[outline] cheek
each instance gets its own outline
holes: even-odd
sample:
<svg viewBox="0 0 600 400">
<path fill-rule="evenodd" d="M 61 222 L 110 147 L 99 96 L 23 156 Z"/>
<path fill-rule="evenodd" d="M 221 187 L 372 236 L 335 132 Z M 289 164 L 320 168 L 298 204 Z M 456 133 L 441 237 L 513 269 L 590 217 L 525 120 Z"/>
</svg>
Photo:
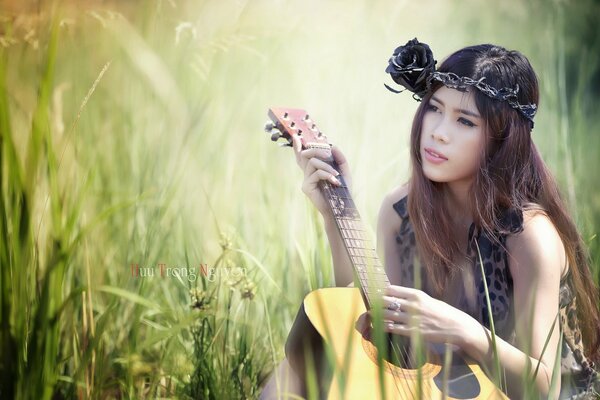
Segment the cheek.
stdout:
<svg viewBox="0 0 600 400">
<path fill-rule="evenodd" d="M 420 138 L 420 148 L 422 149 L 424 146 L 424 140 L 431 131 L 434 125 L 434 117 L 433 119 L 431 113 L 427 112 L 423 118 L 421 127 Z"/>
<path fill-rule="evenodd" d="M 422 122 L 421 133 L 430 132 L 433 127 L 435 123 L 435 115 L 437 114 L 430 112 L 426 112 L 423 118 Z"/>
<path fill-rule="evenodd" d="M 462 163 L 465 168 L 471 170 L 475 169 L 475 170 L 479 167 L 482 155 L 482 150 L 483 142 L 481 136 L 477 135 L 464 141 L 464 142 L 460 148 L 464 150 L 462 150 Z"/>
</svg>

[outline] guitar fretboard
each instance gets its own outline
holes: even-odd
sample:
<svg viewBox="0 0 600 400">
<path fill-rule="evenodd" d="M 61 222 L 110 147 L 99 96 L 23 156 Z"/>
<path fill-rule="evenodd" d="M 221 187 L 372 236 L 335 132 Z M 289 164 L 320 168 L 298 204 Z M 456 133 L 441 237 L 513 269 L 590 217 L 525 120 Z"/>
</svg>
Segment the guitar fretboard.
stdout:
<svg viewBox="0 0 600 400">
<path fill-rule="evenodd" d="M 352 264 L 353 270 L 359 282 L 361 293 L 367 309 L 371 308 L 372 300 L 383 295 L 385 287 L 390 284 L 382 264 L 379 259 L 373 243 L 365 229 L 345 181 L 342 175 L 336 177 L 343 184 L 339 186 L 321 180 L 321 190 L 330 207 Z M 339 170 L 335 161 L 329 161 L 330 165 Z"/>
</svg>

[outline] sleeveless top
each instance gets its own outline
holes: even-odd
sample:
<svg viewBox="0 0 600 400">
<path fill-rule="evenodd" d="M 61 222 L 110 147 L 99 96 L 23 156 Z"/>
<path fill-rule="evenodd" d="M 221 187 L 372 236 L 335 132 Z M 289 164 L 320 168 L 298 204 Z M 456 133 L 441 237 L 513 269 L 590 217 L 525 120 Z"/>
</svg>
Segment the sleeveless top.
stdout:
<svg viewBox="0 0 600 400">
<path fill-rule="evenodd" d="M 473 275 L 476 286 L 476 310 L 469 312 L 466 297 L 461 298 L 458 308 L 468 313 L 490 330 L 490 324 L 484 284 L 481 269 L 480 254 L 482 262 L 488 290 L 496 334 L 511 344 L 515 343 L 513 296 L 513 282 L 510 272 L 506 250 L 506 235 L 495 232 L 501 245 L 490 238 L 485 232 L 481 231 L 472 223 L 469 229 L 467 254 L 472 263 Z M 600 376 L 596 370 L 594 363 L 585 356 L 581 333 L 576 312 L 576 299 L 569 268 L 566 276 L 561 279 L 559 296 L 560 320 L 560 328 L 563 334 L 561 357 L 561 392 L 560 399 L 581 399 L 600 390 Z M 400 274 L 402 285 L 414 287 L 414 260 L 416 256 L 416 244 L 415 235 L 409 219 L 407 207 L 407 196 L 392 205 L 394 209 L 403 220 L 396 237 L 400 258 L 401 269 Z M 512 234 L 523 231 L 523 216 L 521 211 L 509 209 L 502 212 L 500 219 L 500 225 Z"/>
</svg>

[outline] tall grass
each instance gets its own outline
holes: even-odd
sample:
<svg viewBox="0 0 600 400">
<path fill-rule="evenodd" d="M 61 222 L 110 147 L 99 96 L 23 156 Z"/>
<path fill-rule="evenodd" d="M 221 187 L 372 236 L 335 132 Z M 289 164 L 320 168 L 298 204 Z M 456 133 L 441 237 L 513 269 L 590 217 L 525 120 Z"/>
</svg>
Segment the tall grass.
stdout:
<svg viewBox="0 0 600 400">
<path fill-rule="evenodd" d="M 385 64 L 393 47 L 415 36 L 432 45 L 438 57 L 466 44 L 489 41 L 524 50 L 540 75 L 543 98 L 533 137 L 562 185 L 590 249 L 598 277 L 600 250 L 596 234 L 600 221 L 600 197 L 593 172 L 598 168 L 597 105 L 598 39 L 589 20 L 599 7 L 590 0 L 567 6 L 560 2 L 510 1 L 497 6 L 470 1 L 463 4 L 433 3 L 420 6 L 396 1 L 343 3 L 339 2 L 172 2 L 64 2 L 54 9 L 44 2 L 7 2 L 0 17 L 0 398 L 255 398 L 283 354 L 283 345 L 301 300 L 309 290 L 333 285 L 330 255 L 320 218 L 299 190 L 301 177 L 289 148 L 278 149 L 260 131 L 269 106 L 304 106 L 350 161 L 354 177 L 354 195 L 367 225 L 372 226 L 383 194 L 408 177 L 408 134 L 415 105 L 410 96 L 392 96 L 382 90 Z M 132 277 L 132 264 L 159 271 L 159 265 L 197 268 L 198 277 Z M 199 272 L 201 264 L 221 272 L 214 280 Z M 224 272 L 244 267 L 244 275 L 233 278 Z"/>
</svg>

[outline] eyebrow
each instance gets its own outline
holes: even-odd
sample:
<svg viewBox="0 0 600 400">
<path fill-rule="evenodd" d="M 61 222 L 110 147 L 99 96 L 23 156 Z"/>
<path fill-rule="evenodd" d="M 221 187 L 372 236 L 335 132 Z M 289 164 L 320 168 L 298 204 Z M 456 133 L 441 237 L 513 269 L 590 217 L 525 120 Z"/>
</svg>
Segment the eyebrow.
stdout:
<svg viewBox="0 0 600 400">
<path fill-rule="evenodd" d="M 462 109 L 454 109 L 454 111 L 457 111 L 466 115 L 472 116 L 476 118 L 481 118 L 479 115 L 468 110 Z M 430 98 L 438 102 L 443 106 L 444 106 L 444 103 L 438 98 L 434 96 L 433 96 Z"/>
</svg>

